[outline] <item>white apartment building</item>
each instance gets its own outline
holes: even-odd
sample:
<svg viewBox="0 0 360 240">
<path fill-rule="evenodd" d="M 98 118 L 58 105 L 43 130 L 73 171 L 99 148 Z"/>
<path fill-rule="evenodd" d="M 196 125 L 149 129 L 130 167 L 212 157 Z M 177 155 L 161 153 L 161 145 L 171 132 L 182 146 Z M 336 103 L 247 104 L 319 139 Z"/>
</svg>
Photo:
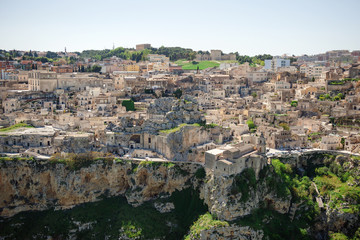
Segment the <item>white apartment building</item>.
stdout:
<svg viewBox="0 0 360 240">
<path fill-rule="evenodd" d="M 252 72 L 247 72 L 247 77 L 250 83 L 257 83 L 264 82 L 268 80 L 267 72 L 261 71 L 254 71 Z"/>
<path fill-rule="evenodd" d="M 265 60 L 265 64 L 264 69 L 269 70 L 276 72 L 277 72 L 278 68 L 281 68 L 290 66 L 290 61 L 289 59 L 285 59 L 274 57 L 273 59 L 269 60 Z"/>
<path fill-rule="evenodd" d="M 325 72 L 325 67 L 323 66 L 311 66 L 304 64 L 300 66 L 300 73 L 306 74 L 304 75 L 309 78 L 321 79 L 323 72 Z"/>
</svg>

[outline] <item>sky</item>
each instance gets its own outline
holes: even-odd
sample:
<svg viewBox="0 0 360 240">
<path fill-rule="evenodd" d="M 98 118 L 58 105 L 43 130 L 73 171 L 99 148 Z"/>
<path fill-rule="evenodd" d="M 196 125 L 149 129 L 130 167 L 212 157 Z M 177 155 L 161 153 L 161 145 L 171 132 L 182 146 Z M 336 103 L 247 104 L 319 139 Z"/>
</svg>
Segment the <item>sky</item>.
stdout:
<svg viewBox="0 0 360 240">
<path fill-rule="evenodd" d="M 1 18 L 0 29 L 0 49 L 13 50 L 64 51 L 65 46 L 68 52 L 95 49 L 110 49 L 114 46 L 121 47 L 134 48 L 136 44 L 149 43 L 154 47 L 166 46 L 171 47 L 178 46 L 195 50 L 202 50 L 221 49 L 224 53 L 237 52 L 242 55 L 270 54 L 275 55 L 286 54 L 290 55 L 315 54 L 337 49 L 360 50 L 360 19 L 359 14 L 360 0 L 304 0 L 300 1 L 282 0 L 260 0 L 254 1 L 246 0 L 184 0 L 180 1 L 168 0 L 104 0 L 100 1 L 88 0 L 0 0 L 0 13 Z"/>
</svg>

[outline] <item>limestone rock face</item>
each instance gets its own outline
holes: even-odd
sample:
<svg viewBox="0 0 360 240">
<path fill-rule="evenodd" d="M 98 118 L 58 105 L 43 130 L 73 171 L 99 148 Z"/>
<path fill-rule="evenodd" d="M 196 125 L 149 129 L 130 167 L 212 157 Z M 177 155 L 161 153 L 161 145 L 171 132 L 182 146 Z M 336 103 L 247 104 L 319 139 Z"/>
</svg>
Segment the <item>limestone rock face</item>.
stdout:
<svg viewBox="0 0 360 240">
<path fill-rule="evenodd" d="M 263 239 L 264 235 L 263 231 L 260 230 L 256 231 L 247 226 L 243 227 L 232 225 L 230 226 L 226 227 L 217 227 L 206 230 L 201 231 L 200 234 L 200 239 L 203 240 L 219 240 L 223 239 L 223 240 L 227 239 L 248 240 L 254 240 Z"/>
<path fill-rule="evenodd" d="M 327 221 L 329 228 L 330 231 L 337 232 L 343 232 L 348 235 L 349 235 L 354 232 L 353 231 L 357 229 L 359 224 L 359 216 L 358 214 L 348 213 L 341 212 L 334 209 L 328 209 L 326 213 L 327 217 Z"/>
<path fill-rule="evenodd" d="M 99 160 L 88 166 L 75 171 L 61 163 L 51 163 L 48 161 L 17 161 L 0 161 L 0 216 L 8 217 L 22 211 L 33 210 L 43 210 L 53 207 L 62 209 L 69 208 L 81 203 L 97 201 L 104 196 L 113 196 L 124 195 L 127 199 L 129 203 L 135 206 L 139 205 L 146 201 L 159 197 L 161 195 L 169 195 L 176 190 L 181 190 L 197 182 L 193 179 L 194 173 L 202 166 L 188 163 L 180 163 L 170 166 L 165 164 L 157 163 L 137 164 L 129 162 L 106 162 Z"/>
<path fill-rule="evenodd" d="M 175 207 L 173 203 L 170 202 L 166 203 L 156 202 L 155 201 L 154 206 L 160 213 L 165 213 L 170 212 L 175 209 Z"/>
<path fill-rule="evenodd" d="M 258 181 L 256 188 L 250 188 L 249 193 L 249 198 L 245 201 L 241 201 L 241 193 L 232 194 L 231 191 L 234 180 L 234 176 L 214 176 L 211 172 L 210 177 L 201 190 L 200 195 L 208 206 L 211 213 L 216 215 L 220 219 L 228 221 L 231 221 L 243 216 L 250 214 L 252 210 L 260 207 L 260 203 L 263 202 L 273 209 L 281 213 L 287 213 L 289 210 L 291 202 L 291 197 L 289 196 L 284 199 L 277 197 L 275 193 L 270 190 L 265 181 Z"/>
<path fill-rule="evenodd" d="M 359 227 L 360 216 L 356 213 L 345 213 L 336 209 L 327 208 L 326 211 L 323 211 L 318 218 L 318 220 L 314 225 L 311 230 L 313 235 L 315 239 L 323 239 L 327 237 L 328 231 L 334 232 L 341 232 L 348 236 L 352 236 Z M 327 231 L 323 231 L 326 229 Z"/>
<path fill-rule="evenodd" d="M 179 131 L 172 133 L 168 134 L 166 138 L 166 144 L 169 148 L 169 159 L 180 160 L 187 160 L 196 161 L 196 159 L 188 159 L 189 152 L 189 148 L 196 146 L 200 144 L 206 143 L 210 137 L 210 131 L 203 130 L 201 127 L 191 126 L 183 126 Z"/>
</svg>

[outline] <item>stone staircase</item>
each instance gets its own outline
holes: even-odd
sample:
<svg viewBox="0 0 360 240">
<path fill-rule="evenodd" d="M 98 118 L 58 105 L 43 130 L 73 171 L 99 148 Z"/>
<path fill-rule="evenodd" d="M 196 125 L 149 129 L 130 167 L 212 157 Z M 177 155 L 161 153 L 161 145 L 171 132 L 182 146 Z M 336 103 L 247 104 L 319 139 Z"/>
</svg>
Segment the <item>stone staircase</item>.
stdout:
<svg viewBox="0 0 360 240">
<path fill-rule="evenodd" d="M 293 221 L 296 211 L 298 204 L 294 203 L 293 202 L 290 208 L 289 213 L 291 221 Z"/>
</svg>

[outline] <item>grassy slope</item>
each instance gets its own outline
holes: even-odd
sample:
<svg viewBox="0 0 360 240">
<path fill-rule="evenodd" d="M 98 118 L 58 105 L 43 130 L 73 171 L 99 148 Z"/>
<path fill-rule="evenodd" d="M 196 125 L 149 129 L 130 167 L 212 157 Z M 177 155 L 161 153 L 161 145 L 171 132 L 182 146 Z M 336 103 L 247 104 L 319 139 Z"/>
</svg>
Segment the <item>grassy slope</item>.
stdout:
<svg viewBox="0 0 360 240">
<path fill-rule="evenodd" d="M 199 219 L 191 226 L 190 230 L 190 234 L 184 238 L 187 240 L 196 238 L 196 239 L 200 238 L 200 233 L 201 231 L 210 229 L 216 227 L 224 227 L 229 226 L 229 223 L 225 221 L 216 220 L 210 213 L 207 213 L 199 217 Z"/>
<path fill-rule="evenodd" d="M 29 128 L 33 128 L 33 126 L 31 126 L 25 123 L 19 123 L 15 124 L 9 127 L 5 128 L 1 128 L 0 131 L 1 132 L 5 132 L 13 130 L 19 128 L 24 127 Z"/>
<path fill-rule="evenodd" d="M 184 124 L 180 124 L 179 126 L 169 129 L 160 130 L 159 132 L 168 134 L 171 133 L 179 131 L 182 127 L 187 126 L 193 125 L 191 126 L 196 126 L 200 127 L 200 124 L 196 123 L 194 124 L 190 124 L 182 123 Z"/>
</svg>

